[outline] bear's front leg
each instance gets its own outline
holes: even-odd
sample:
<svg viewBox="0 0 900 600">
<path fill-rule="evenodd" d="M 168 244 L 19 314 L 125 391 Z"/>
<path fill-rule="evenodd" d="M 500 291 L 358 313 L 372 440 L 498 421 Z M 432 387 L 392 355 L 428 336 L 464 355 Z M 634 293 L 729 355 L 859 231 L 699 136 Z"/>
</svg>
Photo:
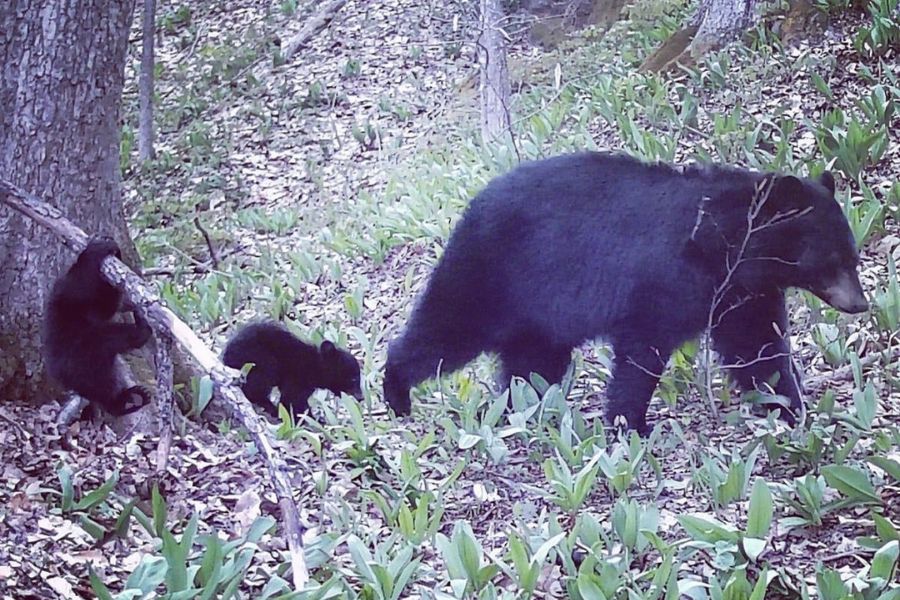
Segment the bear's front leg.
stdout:
<svg viewBox="0 0 900 600">
<path fill-rule="evenodd" d="M 779 289 L 761 294 L 737 293 L 729 294 L 717 308 L 711 332 L 714 347 L 720 356 L 721 364 L 727 368 L 731 376 L 743 390 L 771 391 L 790 400 L 789 410 L 780 405 L 772 405 L 782 409 L 783 418 L 792 426 L 802 410 L 802 398 L 791 360 L 787 329 L 788 323 L 783 294 Z"/>
<path fill-rule="evenodd" d="M 624 417 L 629 429 L 633 429 L 643 436 L 647 435 L 651 430 L 646 421 L 646 415 L 650 401 L 670 355 L 671 349 L 654 349 L 649 344 L 613 342 L 615 355 L 612 379 L 607 388 L 607 419 L 610 424 L 615 425 L 617 416 Z"/>
</svg>

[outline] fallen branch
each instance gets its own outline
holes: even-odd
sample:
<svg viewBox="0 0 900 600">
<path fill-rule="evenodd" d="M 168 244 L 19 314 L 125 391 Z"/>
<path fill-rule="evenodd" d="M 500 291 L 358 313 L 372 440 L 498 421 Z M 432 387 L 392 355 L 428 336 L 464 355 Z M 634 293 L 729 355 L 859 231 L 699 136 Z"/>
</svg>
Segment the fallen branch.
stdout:
<svg viewBox="0 0 900 600">
<path fill-rule="evenodd" d="M 853 379 L 853 365 L 845 365 L 828 374 L 808 378 L 803 382 L 805 387 L 811 391 L 819 391 L 831 382 L 838 381 L 848 381 Z M 900 358 L 900 347 L 894 347 L 890 351 L 878 352 L 873 352 L 859 359 L 859 366 L 864 369 L 872 366 L 881 361 L 889 363 Z"/>
<path fill-rule="evenodd" d="M 283 45 L 282 54 L 282 58 L 285 62 L 289 62 L 300 48 L 307 43 L 318 33 L 328 25 L 340 9 L 346 4 L 347 0 L 333 0 L 321 6 L 318 12 L 309 17 L 300 31 L 292 37 Z"/>
<path fill-rule="evenodd" d="M 252 406 L 239 388 L 235 386 L 235 371 L 224 366 L 213 352 L 209 350 L 189 327 L 161 303 L 156 293 L 137 275 L 116 257 L 107 257 L 102 266 L 102 272 L 107 279 L 122 289 L 128 299 L 153 328 L 157 342 L 157 353 L 167 353 L 169 338 L 178 341 L 212 379 L 221 398 L 237 417 L 250 435 L 268 468 L 281 511 L 291 559 L 295 590 L 303 589 L 309 578 L 302 547 L 302 534 L 297 507 L 293 500 L 286 464 L 270 442 L 269 435 Z M 82 251 L 87 245 L 88 235 L 65 218 L 59 210 L 7 181 L 0 178 L 0 201 L 54 232 L 66 246 L 76 252 Z M 161 430 L 161 445 L 167 442 L 167 430 L 171 430 L 171 404 L 168 408 L 168 423 Z M 165 402 L 162 403 L 160 419 L 164 417 Z M 161 380 L 170 380 L 166 375 Z"/>
</svg>

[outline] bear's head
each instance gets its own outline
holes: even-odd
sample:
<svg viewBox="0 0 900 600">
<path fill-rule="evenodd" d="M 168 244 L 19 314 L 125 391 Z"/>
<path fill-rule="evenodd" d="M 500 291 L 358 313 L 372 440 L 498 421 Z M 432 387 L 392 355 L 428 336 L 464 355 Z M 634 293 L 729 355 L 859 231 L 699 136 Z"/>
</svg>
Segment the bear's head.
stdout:
<svg viewBox="0 0 900 600">
<path fill-rule="evenodd" d="M 864 312 L 868 307 L 857 273 L 859 256 L 853 235 L 839 204 L 834 198 L 835 184 L 833 176 L 826 171 L 819 179 L 803 179 L 788 175 L 770 175 L 765 177 L 750 207 L 753 224 L 744 256 L 747 262 L 746 267 L 738 270 L 740 280 L 747 278 L 748 288 L 774 285 L 780 288 L 797 287 L 811 292 L 838 310 L 849 313 Z"/>
<path fill-rule="evenodd" d="M 319 349 L 320 361 L 320 372 L 323 379 L 322 386 L 337 395 L 344 393 L 351 395 L 358 400 L 362 400 L 360 365 L 350 352 L 338 348 L 331 342 L 326 340 L 322 342 Z"/>
</svg>

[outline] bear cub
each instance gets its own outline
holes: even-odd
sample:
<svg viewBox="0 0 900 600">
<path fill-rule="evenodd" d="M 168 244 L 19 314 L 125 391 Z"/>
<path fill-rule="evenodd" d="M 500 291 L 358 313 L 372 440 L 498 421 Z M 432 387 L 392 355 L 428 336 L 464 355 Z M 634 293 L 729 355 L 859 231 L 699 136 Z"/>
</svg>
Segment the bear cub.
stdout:
<svg viewBox="0 0 900 600">
<path fill-rule="evenodd" d="M 248 400 L 264 409 L 273 417 L 278 418 L 278 410 L 270 398 L 271 390 L 276 387 L 280 390 L 280 402 L 285 405 L 295 418 L 309 409 L 308 399 L 315 389 L 326 389 L 335 394 L 347 393 L 358 399 L 362 399 L 359 362 L 348 352 L 338 348 L 330 341 L 323 341 L 319 347 L 303 342 L 282 326 L 274 322 L 262 322 L 248 325 L 242 329 L 229 341 L 223 354 L 223 364 L 240 370 L 246 363 L 254 363 L 241 387 Z"/>
<path fill-rule="evenodd" d="M 607 417 L 611 423 L 624 418 L 629 427 L 645 432 L 647 407 L 672 351 L 708 328 L 721 362 L 741 388 L 771 390 L 789 400 L 789 409 L 781 412 L 790 423 L 802 408 L 801 393 L 791 368 L 785 289 L 793 287 L 808 290 L 839 310 L 850 313 L 866 311 L 867 303 L 856 272 L 859 258 L 851 231 L 834 194 L 834 179 L 828 172 L 815 179 L 711 165 L 679 167 L 645 163 L 623 155 L 586 152 L 527 163 L 491 181 L 471 202 L 452 235 L 402 334 L 389 345 L 384 384 L 384 400 L 398 414 L 410 413 L 410 388 L 441 370 L 450 373 L 485 351 L 500 355 L 503 381 L 537 372 L 551 383 L 560 381 L 570 361 L 572 349 L 588 339 L 601 338 L 612 345 L 615 354 L 612 378 L 607 387 Z"/>
<path fill-rule="evenodd" d="M 120 250 L 114 240 L 98 239 L 91 241 L 67 272 L 54 283 L 45 312 L 43 355 L 50 376 L 63 386 L 115 416 L 131 413 L 143 407 L 150 399 L 149 391 L 140 386 L 128 386 L 118 362 L 118 355 L 142 347 L 151 336 L 151 328 L 137 312 L 133 311 L 134 323 L 121 323 L 111 320 L 119 310 L 122 297 L 121 292 L 103 277 L 100 270 L 103 260 L 109 256 L 121 257 Z"/>
</svg>

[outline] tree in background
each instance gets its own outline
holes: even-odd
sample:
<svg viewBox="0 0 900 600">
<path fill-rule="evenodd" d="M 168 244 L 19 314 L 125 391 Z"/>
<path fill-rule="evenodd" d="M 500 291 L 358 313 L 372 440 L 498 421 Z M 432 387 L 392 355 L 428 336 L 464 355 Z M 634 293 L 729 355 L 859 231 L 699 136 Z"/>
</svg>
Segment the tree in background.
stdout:
<svg viewBox="0 0 900 600">
<path fill-rule="evenodd" d="M 504 16 L 499 0 L 480 0 L 480 35 L 478 41 L 478 55 L 480 71 L 480 95 L 482 140 L 486 143 L 511 133 L 509 106 L 511 90 L 506 57 L 506 46 L 501 27 Z"/>
<path fill-rule="evenodd" d="M 140 161 L 146 161 L 154 158 L 153 111 L 154 81 L 154 70 L 155 60 L 154 53 L 156 0 L 144 0 L 143 4 L 142 27 L 142 49 L 139 79 L 139 119 L 138 152 Z"/>
<path fill-rule="evenodd" d="M 126 261 L 136 265 L 136 254 L 125 224 L 120 185 L 119 139 L 119 110 L 124 78 L 124 66 L 134 1 L 125 0 L 97 0 L 85 3 L 62 0 L 10 0 L 0 13 L 0 143 L 0 177 L 54 204 L 72 221 L 89 233 L 114 237 L 124 252 Z M 9 209 L 0 207 L 0 398 L 47 398 L 50 390 L 40 355 L 40 327 L 45 301 L 52 282 L 75 257 L 51 233 Z"/>
</svg>

